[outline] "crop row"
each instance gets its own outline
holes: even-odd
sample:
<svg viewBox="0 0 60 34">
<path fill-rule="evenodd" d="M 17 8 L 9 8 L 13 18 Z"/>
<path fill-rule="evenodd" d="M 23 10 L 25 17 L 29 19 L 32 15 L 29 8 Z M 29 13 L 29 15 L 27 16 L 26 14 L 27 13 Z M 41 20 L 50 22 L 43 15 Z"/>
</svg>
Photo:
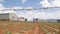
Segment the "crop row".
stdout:
<svg viewBox="0 0 60 34">
<path fill-rule="evenodd" d="M 60 26 L 58 24 L 48 23 L 32 23 L 28 22 L 30 23 L 20 22 L 8 22 L 10 23 L 6 22 L 2 22 L 1 24 L 0 22 L 0 34 L 60 34 Z"/>
</svg>

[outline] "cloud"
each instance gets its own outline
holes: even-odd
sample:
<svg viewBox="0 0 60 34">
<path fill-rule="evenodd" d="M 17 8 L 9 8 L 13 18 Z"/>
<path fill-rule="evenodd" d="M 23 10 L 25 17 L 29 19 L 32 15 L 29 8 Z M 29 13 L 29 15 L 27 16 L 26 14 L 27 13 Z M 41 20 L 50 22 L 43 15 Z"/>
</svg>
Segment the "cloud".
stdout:
<svg viewBox="0 0 60 34">
<path fill-rule="evenodd" d="M 16 11 L 12 10 L 8 10 L 6 11 L 0 11 L 0 13 L 15 13 L 20 17 L 24 17 L 28 19 L 28 20 L 32 20 L 33 18 L 46 19 L 60 19 L 60 10 L 58 10 L 54 12 L 48 13 L 50 12 L 46 13 L 48 12 L 41 12 L 38 10 L 37 10 L 25 11 L 27 12 L 19 11 L 17 14 Z M 23 7 L 12 7 L 13 10 L 14 9 L 23 9 Z M 0 2 L 0 8 L 2 9 L 6 9 L 2 4 Z M 27 7 L 24 9 L 33 9 L 33 7 Z M 44 7 L 50 6 L 51 5 L 48 5 Z M 12 9 L 10 8 L 6 8 L 8 9 Z"/>
<path fill-rule="evenodd" d="M 2 10 L 5 9 L 3 5 L 2 4 L 1 2 L 0 5 L 0 10 Z M 1 11 L 0 11 L 0 13 L 4 13 Z"/>
<path fill-rule="evenodd" d="M 47 1 L 49 0 L 44 0 L 39 3 L 40 4 L 44 7 L 51 7 L 52 5 Z"/>
<path fill-rule="evenodd" d="M 27 7 L 23 9 L 32 10 L 35 8 L 31 7 Z"/>
<path fill-rule="evenodd" d="M 42 5 L 42 7 L 60 7 L 60 4 L 59 4 L 60 3 L 60 0 L 51 0 L 51 2 L 48 1 L 48 0 L 44 0 L 39 3 L 40 5 Z M 46 19 L 49 18 L 49 19 L 60 19 L 60 10 L 55 11 L 53 10 L 53 12 L 50 13 L 44 13 L 44 12 L 43 13 L 44 13 L 44 15 L 42 14 L 40 15 L 41 18 L 41 15 L 43 15 L 42 17 L 46 18 Z"/>
<path fill-rule="evenodd" d="M 12 7 L 12 9 L 23 9 L 23 7 Z"/>
<path fill-rule="evenodd" d="M 39 3 L 39 4 L 43 6 L 41 7 L 60 7 L 60 3 L 59 5 L 60 1 L 60 0 L 52 0 L 49 4 L 49 1 L 48 0 L 44 0 Z"/>
<path fill-rule="evenodd" d="M 10 9 L 22 9 L 20 10 L 24 9 L 27 10 L 32 9 L 33 11 L 33 7 L 25 7 L 27 8 L 19 7 L 13 7 Z"/>
<path fill-rule="evenodd" d="M 55 1 L 51 2 L 53 6 L 60 7 L 60 0 L 53 0 Z"/>
<path fill-rule="evenodd" d="M 13 7 L 9 9 L 15 9 L 20 10 L 24 8 L 22 7 Z"/>
<path fill-rule="evenodd" d="M 3 11 L 3 13 L 17 13 L 13 10 L 5 10 L 7 11 Z"/>
<path fill-rule="evenodd" d="M 0 0 L 0 3 L 3 3 L 4 1 L 5 0 Z"/>
<path fill-rule="evenodd" d="M 22 2 L 23 3 L 24 3 L 28 0 L 21 0 Z"/>
<path fill-rule="evenodd" d="M 28 19 L 28 21 L 30 21 L 34 18 L 45 19 L 60 19 L 60 10 L 56 10 L 53 12 L 47 12 L 36 10 L 32 10 L 28 11 L 20 11 L 16 14 L 20 17 L 24 17 Z M 27 7 L 24 9 L 33 9 L 33 7 Z"/>
<path fill-rule="evenodd" d="M 33 9 L 33 7 L 28 7 L 25 9 Z"/>
<path fill-rule="evenodd" d="M 3 4 L 1 3 L 0 2 L 0 13 L 17 13 L 13 10 L 11 10 L 1 11 L 1 10 L 10 9 L 12 8 L 5 8 Z"/>
<path fill-rule="evenodd" d="M 28 21 L 33 19 L 34 18 L 45 19 L 60 19 L 60 10 L 59 10 L 56 12 L 57 11 L 49 13 L 45 12 L 40 12 L 37 10 L 33 10 L 35 11 L 26 11 L 25 13 L 21 11 L 21 13 L 20 11 L 18 16 L 27 18 L 28 20 Z"/>
<path fill-rule="evenodd" d="M 1 2 L 0 4 L 0 9 L 3 9 L 4 7 Z"/>
</svg>

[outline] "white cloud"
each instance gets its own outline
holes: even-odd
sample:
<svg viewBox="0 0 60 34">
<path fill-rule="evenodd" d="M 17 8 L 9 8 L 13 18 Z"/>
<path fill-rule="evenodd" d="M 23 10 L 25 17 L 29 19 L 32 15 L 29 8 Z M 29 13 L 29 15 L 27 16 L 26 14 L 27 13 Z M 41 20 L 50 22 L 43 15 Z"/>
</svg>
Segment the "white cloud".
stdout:
<svg viewBox="0 0 60 34">
<path fill-rule="evenodd" d="M 2 4 L 1 2 L 0 4 L 0 10 L 5 9 L 3 5 Z M 1 10 L 0 13 L 3 13 Z"/>
<path fill-rule="evenodd" d="M 25 9 L 33 9 L 33 7 L 28 7 Z"/>
<path fill-rule="evenodd" d="M 5 8 L 1 2 L 0 4 L 0 13 L 17 13 L 13 10 L 11 10 L 1 11 L 2 10 L 9 9 L 11 8 Z"/>
<path fill-rule="evenodd" d="M 7 11 L 3 11 L 3 13 L 17 13 L 13 10 L 5 10 Z"/>
<path fill-rule="evenodd" d="M 21 0 L 22 2 L 23 3 L 24 3 L 28 0 Z"/>
<path fill-rule="evenodd" d="M 23 7 L 12 7 L 12 9 L 23 9 Z"/>
<path fill-rule="evenodd" d="M 42 12 L 37 11 L 39 10 L 34 10 L 30 11 L 26 11 L 24 14 L 24 12 L 20 12 L 19 11 L 18 16 L 28 18 L 28 20 L 32 20 L 33 18 L 46 19 L 60 19 L 60 10 L 50 13 Z M 0 11 L 0 13 L 16 13 L 16 12 L 12 10 L 8 10 L 6 11 L 2 12 L 4 11 Z M 23 7 L 12 7 L 12 9 L 23 9 Z M 1 4 L 0 3 L 0 8 L 5 9 L 7 9 Z M 33 7 L 28 7 L 25 9 L 33 9 Z M 8 9 L 10 9 L 9 7 Z M 48 5 L 47 4 L 47 6 L 48 6 Z"/>
<path fill-rule="evenodd" d="M 60 7 L 60 0 L 53 0 L 55 1 L 51 2 L 53 6 Z"/>
<path fill-rule="evenodd" d="M 18 12 L 17 15 L 19 17 L 25 17 L 25 14 L 22 12 Z"/>
<path fill-rule="evenodd" d="M 30 10 L 32 11 L 28 11 L 22 12 L 23 11 L 18 12 L 18 16 L 20 17 L 24 17 L 28 19 L 28 20 L 32 20 L 34 18 L 45 19 L 60 19 L 60 10 L 56 10 L 55 12 L 48 13 L 50 12 L 42 12 L 44 11 L 41 12 L 37 10 Z M 27 9 L 33 9 L 33 7 L 27 7 Z"/>
<path fill-rule="evenodd" d="M 60 7 L 60 0 L 52 0 L 50 4 L 48 1 L 49 0 L 44 0 L 39 3 L 40 4 L 43 6 L 41 7 Z"/>
<path fill-rule="evenodd" d="M 13 7 L 10 9 L 15 9 L 24 10 L 22 9 L 27 10 L 33 10 L 35 8 L 31 7 Z"/>
<path fill-rule="evenodd" d="M 33 11 L 26 11 L 25 13 L 23 12 L 19 12 L 19 16 L 22 17 L 28 18 L 28 20 L 32 20 L 34 18 L 45 19 L 60 19 L 60 11 L 56 12 L 47 13 L 45 12 Z"/>
<path fill-rule="evenodd" d="M 40 4 L 44 7 L 51 7 L 52 5 L 47 1 L 49 0 L 44 0 L 39 3 Z"/>
<path fill-rule="evenodd" d="M 44 0 L 39 3 L 40 4 L 43 6 L 41 7 L 60 7 L 60 0 L 51 0 L 50 4 L 48 1 L 49 0 Z M 45 13 L 44 15 L 42 14 L 41 13 L 40 17 L 52 19 L 60 19 L 60 10 L 56 10 L 58 11 L 55 11 L 51 13 Z M 44 13 L 44 12 L 43 11 L 43 13 Z M 42 15 L 44 16 L 41 16 Z"/>
<path fill-rule="evenodd" d="M 0 9 L 3 9 L 4 7 L 1 2 L 0 4 Z"/>
<path fill-rule="evenodd" d="M 4 0 L 0 0 L 0 3 L 4 2 Z"/>
<path fill-rule="evenodd" d="M 27 7 L 23 9 L 32 10 L 35 8 L 31 7 Z"/>
</svg>

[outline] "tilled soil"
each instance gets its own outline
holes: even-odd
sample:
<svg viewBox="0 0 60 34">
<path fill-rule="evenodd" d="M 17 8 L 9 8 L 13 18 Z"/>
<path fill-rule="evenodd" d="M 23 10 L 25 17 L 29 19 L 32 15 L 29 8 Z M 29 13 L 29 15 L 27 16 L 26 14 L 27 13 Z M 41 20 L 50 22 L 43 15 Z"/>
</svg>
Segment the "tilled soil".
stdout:
<svg viewBox="0 0 60 34">
<path fill-rule="evenodd" d="M 60 26 L 55 24 L 49 24 L 49 23 L 15 23 L 15 22 L 14 23 L 0 23 L 0 34 L 60 34 Z M 57 26 L 55 27 L 55 25 Z M 57 28 L 56 27 L 57 27 Z"/>
</svg>

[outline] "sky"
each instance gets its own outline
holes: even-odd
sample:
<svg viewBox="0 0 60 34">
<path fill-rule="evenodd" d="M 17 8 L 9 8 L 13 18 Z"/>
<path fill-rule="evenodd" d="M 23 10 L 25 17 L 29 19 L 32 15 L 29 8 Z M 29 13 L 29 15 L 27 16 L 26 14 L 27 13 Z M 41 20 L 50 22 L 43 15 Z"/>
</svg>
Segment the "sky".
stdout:
<svg viewBox="0 0 60 34">
<path fill-rule="evenodd" d="M 38 8 L 51 7 L 60 7 L 60 0 L 0 0 L 0 9 L 13 8 L 18 9 L 18 8 L 22 9 L 25 8 L 29 9 Z M 29 20 L 33 19 L 33 18 L 46 19 L 60 19 L 60 8 L 53 8 L 55 9 L 51 9 L 41 10 L 26 10 L 16 11 L 10 10 L 4 11 L 0 11 L 0 13 L 15 13 L 20 17 L 24 17 L 28 19 Z"/>
</svg>

